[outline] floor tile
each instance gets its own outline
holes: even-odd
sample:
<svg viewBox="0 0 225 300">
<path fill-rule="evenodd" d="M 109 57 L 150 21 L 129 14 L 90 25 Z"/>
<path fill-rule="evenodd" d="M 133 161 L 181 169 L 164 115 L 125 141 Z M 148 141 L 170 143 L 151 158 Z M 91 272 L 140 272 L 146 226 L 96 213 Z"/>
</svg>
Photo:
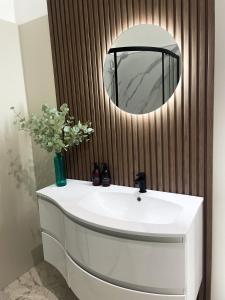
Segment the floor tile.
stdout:
<svg viewBox="0 0 225 300">
<path fill-rule="evenodd" d="M 68 287 L 66 282 L 59 272 L 53 267 L 49 264 L 45 262 L 41 262 L 38 266 L 34 267 L 28 272 L 23 275 L 5 288 L 4 290 L 0 291 L 0 300 L 78 300 L 73 293 Z"/>
</svg>

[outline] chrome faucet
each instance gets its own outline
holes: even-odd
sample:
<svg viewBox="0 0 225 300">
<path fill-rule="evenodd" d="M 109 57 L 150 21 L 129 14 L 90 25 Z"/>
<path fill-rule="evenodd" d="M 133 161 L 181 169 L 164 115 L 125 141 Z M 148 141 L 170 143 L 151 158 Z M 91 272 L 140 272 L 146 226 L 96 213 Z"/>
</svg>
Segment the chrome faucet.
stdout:
<svg viewBox="0 0 225 300">
<path fill-rule="evenodd" d="M 139 191 L 140 193 L 144 193 L 148 192 L 146 190 L 146 174 L 143 172 L 141 172 L 136 175 L 137 177 L 135 180 L 135 185 L 139 184 L 138 185 L 140 190 Z"/>
</svg>

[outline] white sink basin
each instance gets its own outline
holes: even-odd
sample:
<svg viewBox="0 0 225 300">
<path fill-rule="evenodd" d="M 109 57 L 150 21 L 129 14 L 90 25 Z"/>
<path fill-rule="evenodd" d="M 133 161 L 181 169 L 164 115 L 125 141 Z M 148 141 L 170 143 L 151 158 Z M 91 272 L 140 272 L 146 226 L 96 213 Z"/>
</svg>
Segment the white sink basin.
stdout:
<svg viewBox="0 0 225 300">
<path fill-rule="evenodd" d="M 84 209 L 104 217 L 114 218 L 120 220 L 132 222 L 138 222 L 154 224 L 168 224 L 173 223 L 182 211 L 182 206 L 168 201 L 157 198 L 152 197 L 147 194 L 141 194 L 137 196 L 137 193 L 132 194 L 126 193 L 120 192 L 122 193 L 98 191 L 93 194 L 86 196 L 79 201 L 78 205 Z M 141 201 L 136 199 L 140 196 Z"/>
<path fill-rule="evenodd" d="M 54 184 L 37 192 L 39 196 L 49 199 L 62 209 L 66 214 L 78 221 L 91 226 L 107 230 L 128 234 L 132 234 L 146 236 L 161 235 L 166 236 L 175 235 L 184 236 L 188 231 L 196 215 L 199 211 L 203 202 L 203 198 L 172 193 L 168 193 L 148 190 L 147 193 L 140 194 L 137 188 L 112 185 L 106 188 L 102 187 L 95 187 L 89 182 L 74 180 L 68 180 L 67 186 L 58 188 Z M 136 200 L 141 196 L 141 201 Z"/>
</svg>

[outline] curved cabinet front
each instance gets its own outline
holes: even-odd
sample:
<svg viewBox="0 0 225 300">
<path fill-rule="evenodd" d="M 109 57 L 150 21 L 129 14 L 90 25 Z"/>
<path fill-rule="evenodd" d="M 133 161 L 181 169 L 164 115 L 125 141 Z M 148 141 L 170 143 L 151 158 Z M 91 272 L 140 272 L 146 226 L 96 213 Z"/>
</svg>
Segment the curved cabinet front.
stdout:
<svg viewBox="0 0 225 300">
<path fill-rule="evenodd" d="M 122 238 L 100 233 L 77 224 L 68 218 L 65 218 L 66 245 L 66 249 L 69 255 L 81 266 L 86 270 L 104 280 L 125 287 L 147 292 L 152 292 L 160 294 L 184 294 L 185 280 L 185 269 L 184 244 L 182 243 L 139 241 L 127 238 Z"/>
<path fill-rule="evenodd" d="M 102 280 L 91 274 L 87 272 L 74 262 L 71 258 L 62 247 L 59 242 L 49 235 L 45 233 L 42 233 L 44 253 L 45 260 L 52 264 L 62 273 L 66 270 L 67 274 L 64 276 L 67 281 L 68 285 L 77 296 L 81 300 L 125 300 L 185 300 L 185 295 L 164 295 L 142 292 L 137 291 L 117 286 Z M 65 260 L 62 265 L 62 260 L 63 256 Z"/>
<path fill-rule="evenodd" d="M 135 236 L 128 232 L 117 232 L 100 227 L 85 220 L 78 219 L 75 214 L 71 214 L 65 209 L 63 204 L 49 198 L 40 196 L 38 198 L 45 260 L 51 263 L 61 272 L 70 287 L 81 300 L 98 300 L 102 299 L 117 300 L 133 299 L 148 300 L 196 300 L 202 277 L 202 206 L 196 215 L 188 232 L 185 236 Z"/>
<path fill-rule="evenodd" d="M 39 198 L 38 204 L 39 202 L 39 207 L 40 221 L 41 227 L 44 231 L 48 233 L 61 243 L 61 244 L 64 248 L 65 245 L 65 230 L 64 219 L 64 215 L 61 210 L 57 206 L 52 204 L 48 201 L 40 199 Z"/>
<path fill-rule="evenodd" d="M 42 233 L 42 240 L 44 252 L 44 256 L 45 260 L 49 262 L 51 264 L 62 274 L 66 281 L 68 281 L 67 263 L 66 260 L 66 254 L 65 250 L 59 242 L 49 235 L 43 232 Z"/>
</svg>

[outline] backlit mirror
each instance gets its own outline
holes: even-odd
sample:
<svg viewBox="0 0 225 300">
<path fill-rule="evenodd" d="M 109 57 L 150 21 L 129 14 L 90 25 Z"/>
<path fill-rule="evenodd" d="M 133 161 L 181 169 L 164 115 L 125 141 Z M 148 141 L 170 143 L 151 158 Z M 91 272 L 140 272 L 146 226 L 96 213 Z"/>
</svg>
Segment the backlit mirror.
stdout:
<svg viewBox="0 0 225 300">
<path fill-rule="evenodd" d="M 143 114 L 151 112 L 160 107 L 167 102 L 174 92 L 178 84 L 181 73 L 181 54 L 178 45 L 170 33 L 158 26 L 145 24 L 147 25 L 138 25 L 131 28 L 121 34 L 114 42 L 112 46 L 109 50 L 105 60 L 103 73 L 104 83 L 105 87 L 110 98 L 120 109 L 133 114 Z"/>
</svg>

